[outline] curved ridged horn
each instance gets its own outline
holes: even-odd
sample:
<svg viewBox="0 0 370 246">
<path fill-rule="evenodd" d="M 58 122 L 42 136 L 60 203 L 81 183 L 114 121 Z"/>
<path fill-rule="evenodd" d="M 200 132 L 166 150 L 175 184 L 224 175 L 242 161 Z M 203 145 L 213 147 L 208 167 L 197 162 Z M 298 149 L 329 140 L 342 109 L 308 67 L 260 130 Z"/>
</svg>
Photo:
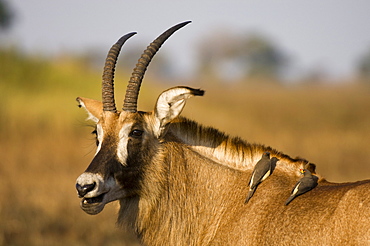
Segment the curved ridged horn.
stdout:
<svg viewBox="0 0 370 246">
<path fill-rule="evenodd" d="M 125 42 L 128 39 L 132 36 L 136 34 L 136 32 L 132 32 L 125 35 L 120 38 L 111 48 L 108 53 L 103 71 L 102 82 L 102 94 L 103 110 L 106 111 L 117 112 L 115 104 L 114 93 L 114 75 L 116 62 L 122 46 Z"/>
<path fill-rule="evenodd" d="M 144 76 L 146 70 L 149 64 L 156 53 L 160 48 L 165 41 L 175 32 L 186 25 L 192 21 L 187 21 L 176 25 L 170 28 L 158 37 L 145 49 L 132 73 L 131 77 L 128 84 L 125 96 L 123 107 L 123 111 L 133 112 L 137 112 L 137 101 L 140 88 L 142 80 Z"/>
</svg>

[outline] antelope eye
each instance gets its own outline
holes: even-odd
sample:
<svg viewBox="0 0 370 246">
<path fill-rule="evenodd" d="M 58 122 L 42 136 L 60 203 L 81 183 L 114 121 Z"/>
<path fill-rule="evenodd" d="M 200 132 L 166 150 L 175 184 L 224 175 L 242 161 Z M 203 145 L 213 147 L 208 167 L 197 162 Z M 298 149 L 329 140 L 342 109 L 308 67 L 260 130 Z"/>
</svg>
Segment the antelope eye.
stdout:
<svg viewBox="0 0 370 246">
<path fill-rule="evenodd" d="M 143 131 L 136 129 L 135 129 L 131 131 L 130 136 L 133 137 L 138 137 L 142 136 L 143 132 Z"/>
</svg>

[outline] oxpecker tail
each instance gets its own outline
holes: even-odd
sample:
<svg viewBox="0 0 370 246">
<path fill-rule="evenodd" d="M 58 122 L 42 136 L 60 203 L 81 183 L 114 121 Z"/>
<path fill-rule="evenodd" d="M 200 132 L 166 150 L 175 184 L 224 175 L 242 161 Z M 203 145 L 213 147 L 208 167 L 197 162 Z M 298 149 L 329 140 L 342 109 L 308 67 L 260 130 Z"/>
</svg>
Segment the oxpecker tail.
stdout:
<svg viewBox="0 0 370 246">
<path fill-rule="evenodd" d="M 256 190 L 257 186 L 255 187 L 250 189 L 246 199 L 245 202 L 245 204 L 248 203 L 251 198 Z"/>
<path fill-rule="evenodd" d="M 291 196 L 285 201 L 285 205 L 287 205 L 295 198 L 294 194 L 293 196 Z"/>
</svg>

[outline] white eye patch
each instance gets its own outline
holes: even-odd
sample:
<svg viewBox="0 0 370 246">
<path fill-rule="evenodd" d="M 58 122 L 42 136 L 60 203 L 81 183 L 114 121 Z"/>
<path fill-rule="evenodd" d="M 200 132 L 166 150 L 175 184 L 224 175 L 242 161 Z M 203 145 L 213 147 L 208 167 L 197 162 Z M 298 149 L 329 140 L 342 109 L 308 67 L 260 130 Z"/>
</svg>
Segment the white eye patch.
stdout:
<svg viewBox="0 0 370 246">
<path fill-rule="evenodd" d="M 132 128 L 132 124 L 124 124 L 119 133 L 119 139 L 117 147 L 117 155 L 118 159 L 122 165 L 126 166 L 126 162 L 128 154 L 127 149 L 127 145 L 130 132 Z"/>
<path fill-rule="evenodd" d="M 99 145 L 98 143 L 97 149 L 95 155 L 100 151 L 102 143 L 103 137 L 103 129 L 101 125 L 99 124 L 97 124 L 96 129 L 97 134 L 97 138 Z"/>
</svg>

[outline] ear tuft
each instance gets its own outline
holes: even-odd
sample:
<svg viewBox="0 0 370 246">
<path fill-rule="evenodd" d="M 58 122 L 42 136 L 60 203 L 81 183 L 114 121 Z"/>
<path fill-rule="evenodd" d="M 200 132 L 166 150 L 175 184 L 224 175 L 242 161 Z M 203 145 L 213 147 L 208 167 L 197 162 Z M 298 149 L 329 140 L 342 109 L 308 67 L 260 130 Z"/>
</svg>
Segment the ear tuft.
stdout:
<svg viewBox="0 0 370 246">
<path fill-rule="evenodd" d="M 76 100 L 78 103 L 78 107 L 81 108 L 82 106 L 80 100 L 82 99 L 79 97 L 77 97 Z"/>
<path fill-rule="evenodd" d="M 192 94 L 195 96 L 203 96 L 205 93 L 205 91 L 200 89 L 196 89 L 188 88 L 192 90 Z"/>
</svg>

